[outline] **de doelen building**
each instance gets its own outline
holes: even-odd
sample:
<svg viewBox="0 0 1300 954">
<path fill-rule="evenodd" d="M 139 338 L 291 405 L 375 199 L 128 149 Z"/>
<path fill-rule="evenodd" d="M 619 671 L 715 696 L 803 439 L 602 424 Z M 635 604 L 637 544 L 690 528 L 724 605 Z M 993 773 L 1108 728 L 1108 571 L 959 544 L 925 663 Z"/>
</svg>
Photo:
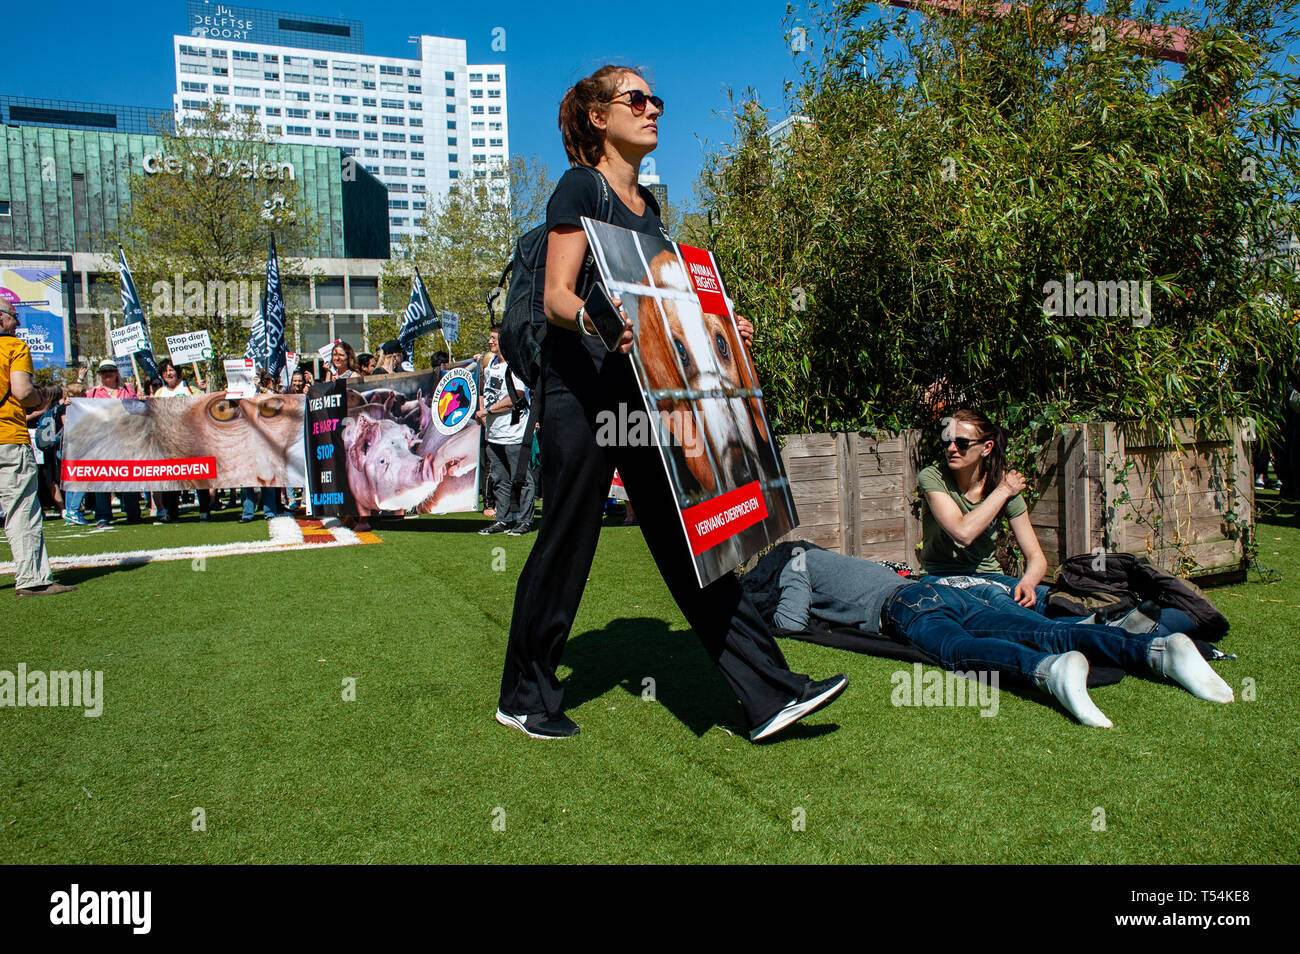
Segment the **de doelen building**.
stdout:
<svg viewBox="0 0 1300 954">
<path fill-rule="evenodd" d="M 121 212 L 130 207 L 132 176 L 194 174 L 295 182 L 299 200 L 309 203 L 322 227 L 316 247 L 308 250 L 307 269 L 320 277 L 286 288 L 291 324 L 286 330 L 291 347 L 303 351 L 318 349 L 336 336 L 364 344 L 370 315 L 379 313 L 378 275 L 389 254 L 387 191 L 379 181 L 335 148 L 277 143 L 262 163 L 236 162 L 200 154 L 184 157 L 167 155 L 158 135 L 114 130 L 132 125 L 120 111 L 105 107 L 0 98 L 0 117 L 5 123 L 0 141 L 0 262 L 26 264 L 5 252 L 67 260 L 71 312 L 78 323 L 121 324 L 120 303 L 108 277 L 116 268 L 109 236 L 116 230 Z M 49 356 L 52 364 L 72 358 L 72 335 L 64 334 L 65 354 Z M 140 289 L 146 307 L 153 299 L 149 289 Z M 59 122 L 79 123 L 79 129 L 52 125 Z M 15 124 L 17 118 L 46 125 Z"/>
<path fill-rule="evenodd" d="M 117 293 L 105 280 L 115 268 L 107 238 L 116 228 L 120 212 L 130 206 L 131 176 L 195 174 L 294 182 L 325 228 L 306 265 L 319 278 L 286 288 L 291 348 L 310 352 L 339 337 L 369 348 L 369 316 L 379 313 L 378 276 L 393 243 L 414 232 L 428 199 L 475 178 L 491 178 L 508 157 L 503 66 L 468 66 L 464 41 L 422 35 L 415 59 L 366 55 L 360 22 L 189 1 L 185 36 L 174 37 L 177 76 L 176 113 L 180 119 L 218 98 L 239 111 L 255 115 L 279 143 L 272 161 L 241 164 L 216 157 L 167 155 L 155 134 L 161 111 L 0 96 L 0 261 L 14 263 L 5 252 L 66 260 L 70 302 L 78 323 L 122 321 Z M 147 307 L 151 290 L 141 289 Z"/>
</svg>

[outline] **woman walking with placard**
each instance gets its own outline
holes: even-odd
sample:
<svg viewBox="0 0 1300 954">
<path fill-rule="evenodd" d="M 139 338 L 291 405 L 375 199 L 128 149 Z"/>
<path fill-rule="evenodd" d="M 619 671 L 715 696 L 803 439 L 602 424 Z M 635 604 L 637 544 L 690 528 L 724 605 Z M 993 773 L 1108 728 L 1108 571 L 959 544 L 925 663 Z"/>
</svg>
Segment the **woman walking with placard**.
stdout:
<svg viewBox="0 0 1300 954">
<path fill-rule="evenodd" d="M 596 415 L 644 405 L 628 354 L 633 346 L 633 325 L 624 312 L 625 331 L 615 351 L 607 352 L 585 311 L 585 298 L 595 277 L 583 268 L 588 248 L 580 217 L 601 218 L 602 190 L 612 190 L 607 221 L 624 228 L 666 238 L 653 194 L 637 183 L 641 160 L 658 145 L 658 123 L 665 106 L 635 70 L 607 65 L 569 89 L 560 105 L 560 127 L 571 168 L 561 179 L 548 205 L 545 298 L 547 332 L 543 345 L 541 454 L 547 493 L 540 535 L 519 578 L 496 719 L 535 738 L 556 739 L 578 735 L 578 726 L 564 714 L 556 670 L 587 580 L 597 546 L 604 500 L 616 465 L 654 559 L 675 600 L 743 706 L 751 740 L 761 741 L 834 700 L 848 683 L 843 674 L 818 683 L 790 671 L 769 629 L 731 573 L 700 589 L 667 477 L 656 446 L 603 446 L 596 438 Z M 753 327 L 741 319 L 741 333 L 748 343 Z"/>
</svg>

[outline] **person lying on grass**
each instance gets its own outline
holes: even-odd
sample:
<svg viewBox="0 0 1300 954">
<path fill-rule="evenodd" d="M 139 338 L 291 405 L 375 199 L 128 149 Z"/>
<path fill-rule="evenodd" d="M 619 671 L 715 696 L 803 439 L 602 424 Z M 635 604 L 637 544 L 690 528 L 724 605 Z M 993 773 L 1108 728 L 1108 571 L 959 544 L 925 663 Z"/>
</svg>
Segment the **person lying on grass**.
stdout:
<svg viewBox="0 0 1300 954">
<path fill-rule="evenodd" d="M 1111 626 L 1048 619 L 1003 597 L 1000 602 L 982 597 L 975 591 L 933 582 L 908 580 L 884 564 L 814 548 L 794 554 L 778 575 L 779 599 L 772 622 L 784 630 L 803 631 L 811 615 L 833 626 L 853 626 L 869 634 L 882 634 L 910 643 L 952 671 L 997 671 L 1001 678 L 1035 686 L 1051 695 L 1084 726 L 1111 727 L 1112 723 L 1088 696 L 1087 684 L 1090 662 L 1172 680 L 1199 698 L 1223 704 L 1235 700 L 1231 687 L 1207 664 L 1193 640 L 1181 632 L 1166 636 L 1130 633 Z"/>
</svg>

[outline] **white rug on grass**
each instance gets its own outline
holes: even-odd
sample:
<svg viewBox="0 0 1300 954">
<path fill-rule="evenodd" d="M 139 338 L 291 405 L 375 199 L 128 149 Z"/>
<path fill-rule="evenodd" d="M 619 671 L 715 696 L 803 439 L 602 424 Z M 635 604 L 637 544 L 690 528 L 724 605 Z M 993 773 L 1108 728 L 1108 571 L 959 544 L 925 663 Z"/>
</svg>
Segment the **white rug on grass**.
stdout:
<svg viewBox="0 0 1300 954">
<path fill-rule="evenodd" d="M 328 530 L 333 539 L 322 542 L 306 542 L 302 529 L 293 517 L 281 516 L 266 521 L 269 533 L 268 540 L 78 555 L 50 556 L 50 562 L 53 570 L 148 563 L 161 561 L 198 560 L 215 557 L 358 545 L 362 543 L 355 533 L 333 520 L 323 521 L 323 528 Z M 12 561 L 0 563 L 0 574 L 13 574 L 16 566 Z"/>
</svg>

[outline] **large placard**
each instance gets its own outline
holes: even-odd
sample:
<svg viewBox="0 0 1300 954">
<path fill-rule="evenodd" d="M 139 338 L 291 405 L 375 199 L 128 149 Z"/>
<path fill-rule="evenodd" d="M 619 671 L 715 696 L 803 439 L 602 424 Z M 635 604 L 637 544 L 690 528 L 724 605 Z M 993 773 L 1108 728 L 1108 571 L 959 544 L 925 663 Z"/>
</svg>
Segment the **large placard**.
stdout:
<svg viewBox="0 0 1300 954">
<path fill-rule="evenodd" d="M 206 488 L 273 487 L 302 487 L 305 481 L 302 431 L 304 396 L 264 394 L 236 400 L 221 393 L 144 399 L 71 399 L 65 416 L 63 474 L 65 489 L 98 492 L 125 490 L 162 491 Z"/>
<path fill-rule="evenodd" d="M 310 387 L 307 396 L 306 452 L 309 484 L 308 503 L 312 515 L 364 517 L 382 511 L 427 514 L 477 511 L 481 427 L 474 418 L 479 393 L 478 364 L 469 360 L 435 372 L 350 377 Z"/>
<path fill-rule="evenodd" d="M 583 217 L 583 223 L 603 283 L 610 296 L 618 298 L 634 324 L 635 344 L 631 356 L 660 456 L 676 496 L 680 516 L 700 586 L 711 583 L 799 525 L 790 487 L 766 414 L 753 363 L 740 338 L 731 301 L 713 253 Z"/>
</svg>

